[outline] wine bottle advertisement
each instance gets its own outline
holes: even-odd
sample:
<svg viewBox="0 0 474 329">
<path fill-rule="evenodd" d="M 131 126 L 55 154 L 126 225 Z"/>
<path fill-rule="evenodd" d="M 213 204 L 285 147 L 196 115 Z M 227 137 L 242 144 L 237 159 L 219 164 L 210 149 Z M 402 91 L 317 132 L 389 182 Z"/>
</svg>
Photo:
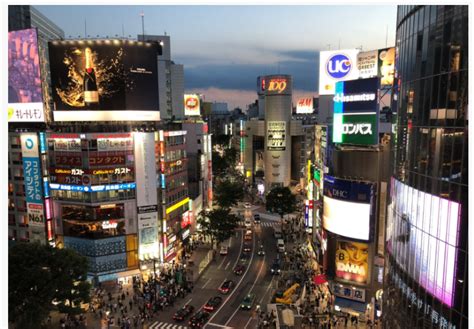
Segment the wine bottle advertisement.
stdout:
<svg viewBox="0 0 474 329">
<path fill-rule="evenodd" d="M 49 50 L 54 116 L 55 121 L 142 120 L 156 120 L 159 116 L 157 64 L 158 44 L 118 40 L 69 40 L 49 43 Z"/>
</svg>

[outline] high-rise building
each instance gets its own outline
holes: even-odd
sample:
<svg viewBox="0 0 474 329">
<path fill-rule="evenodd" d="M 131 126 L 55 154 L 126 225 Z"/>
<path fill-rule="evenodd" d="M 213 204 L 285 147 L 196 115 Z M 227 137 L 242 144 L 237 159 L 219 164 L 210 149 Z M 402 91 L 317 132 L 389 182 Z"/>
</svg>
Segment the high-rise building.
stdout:
<svg viewBox="0 0 474 329">
<path fill-rule="evenodd" d="M 171 59 L 171 51 L 170 36 L 146 35 L 138 35 L 138 40 L 159 42 L 162 47 L 162 51 L 158 56 L 158 82 L 159 104 L 161 119 L 164 120 L 171 120 L 174 116 L 174 119 L 180 120 L 184 119 L 184 104 L 183 100 L 184 96 L 184 69 L 183 65 L 174 63 Z"/>
<path fill-rule="evenodd" d="M 396 41 L 396 78 L 394 104 L 396 130 L 392 134 L 392 150 L 393 166 L 387 224 L 387 236 L 386 271 L 383 296 L 383 320 L 385 328 L 468 328 L 468 322 L 468 101 L 468 6 L 428 6 L 412 5 L 398 7 Z"/>
</svg>

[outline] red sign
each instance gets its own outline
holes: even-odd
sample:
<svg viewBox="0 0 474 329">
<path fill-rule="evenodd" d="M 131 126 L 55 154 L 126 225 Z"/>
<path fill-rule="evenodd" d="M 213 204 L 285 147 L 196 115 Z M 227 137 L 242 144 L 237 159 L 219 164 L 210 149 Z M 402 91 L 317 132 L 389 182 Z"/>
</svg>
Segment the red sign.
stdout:
<svg viewBox="0 0 474 329">
<path fill-rule="evenodd" d="M 271 79 L 268 86 L 268 91 L 278 91 L 278 93 L 280 93 L 284 91 L 286 89 L 287 85 L 287 80 L 285 79 Z"/>
<path fill-rule="evenodd" d="M 82 160 L 81 156 L 68 156 L 60 155 L 62 156 L 56 155 L 55 157 L 55 161 L 56 165 L 78 166 L 82 166 Z"/>
<path fill-rule="evenodd" d="M 125 156 L 121 155 L 115 155 L 113 156 L 90 156 L 89 159 L 89 165 L 92 166 L 96 166 L 115 165 L 124 165 L 125 163 Z"/>
<path fill-rule="evenodd" d="M 183 229 L 187 226 L 192 224 L 192 221 L 193 217 L 192 212 L 188 210 L 189 211 L 184 212 L 182 215 L 181 228 Z"/>
</svg>

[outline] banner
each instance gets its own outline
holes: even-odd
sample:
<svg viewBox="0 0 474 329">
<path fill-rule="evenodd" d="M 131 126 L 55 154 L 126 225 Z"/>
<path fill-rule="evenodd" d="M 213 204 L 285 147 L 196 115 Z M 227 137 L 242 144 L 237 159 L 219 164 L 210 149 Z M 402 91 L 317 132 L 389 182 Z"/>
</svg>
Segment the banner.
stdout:
<svg viewBox="0 0 474 329">
<path fill-rule="evenodd" d="M 188 116 L 200 116 L 201 113 L 200 108 L 200 100 L 199 95 L 195 94 L 187 94 L 189 95 L 184 95 L 184 105 L 185 115 Z"/>
<path fill-rule="evenodd" d="M 286 121 L 267 121 L 267 150 L 275 150 L 284 151 L 286 148 Z"/>
<path fill-rule="evenodd" d="M 389 86 L 393 85 L 394 80 L 395 68 L 395 47 L 390 47 L 392 48 L 380 49 L 378 52 L 378 65 L 379 75 L 381 78 L 381 86 Z"/>
<path fill-rule="evenodd" d="M 8 32 L 8 122 L 45 122 L 42 94 L 40 64 L 37 40 L 37 32 L 35 28 Z"/>
<path fill-rule="evenodd" d="M 373 77 L 376 77 L 378 74 L 378 58 L 379 50 L 372 50 L 374 51 L 362 52 L 357 55 L 357 65 L 359 72 L 359 78 L 362 79 Z"/>
<path fill-rule="evenodd" d="M 369 248 L 368 244 L 364 243 L 349 241 L 338 240 L 337 242 L 335 263 L 336 267 L 336 277 L 347 281 L 362 284 L 367 284 L 369 269 L 368 262 Z"/>
</svg>

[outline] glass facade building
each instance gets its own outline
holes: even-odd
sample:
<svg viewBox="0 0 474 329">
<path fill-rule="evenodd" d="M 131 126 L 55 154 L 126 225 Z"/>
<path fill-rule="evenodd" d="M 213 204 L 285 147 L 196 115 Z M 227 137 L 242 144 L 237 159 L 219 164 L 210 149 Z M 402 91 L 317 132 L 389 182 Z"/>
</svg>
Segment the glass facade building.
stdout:
<svg viewBox="0 0 474 329">
<path fill-rule="evenodd" d="M 393 164 L 387 220 L 385 277 L 383 299 L 383 320 L 385 328 L 468 328 L 468 322 L 468 161 L 468 6 L 400 6 L 398 10 L 396 39 L 397 45 L 395 82 L 392 108 L 395 113 L 392 140 L 392 154 Z"/>
</svg>

